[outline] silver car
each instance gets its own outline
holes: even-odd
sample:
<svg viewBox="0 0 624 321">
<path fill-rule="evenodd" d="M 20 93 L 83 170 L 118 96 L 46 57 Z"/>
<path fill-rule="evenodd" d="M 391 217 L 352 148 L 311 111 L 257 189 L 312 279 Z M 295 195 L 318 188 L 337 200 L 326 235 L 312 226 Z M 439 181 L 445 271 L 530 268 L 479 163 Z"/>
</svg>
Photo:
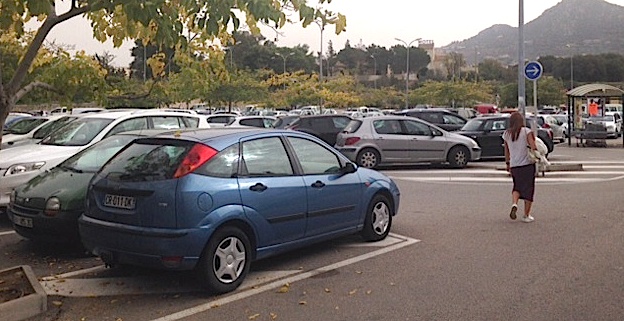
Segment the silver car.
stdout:
<svg viewBox="0 0 624 321">
<path fill-rule="evenodd" d="M 397 116 L 377 116 L 373 117 L 352 120 L 342 132 L 338 134 L 336 148 L 351 160 L 363 167 L 374 168 L 381 164 L 420 163 L 448 163 L 455 168 L 464 168 L 469 161 L 479 160 L 481 155 L 481 147 L 471 138 L 448 132 L 430 123 L 413 117 Z"/>
</svg>

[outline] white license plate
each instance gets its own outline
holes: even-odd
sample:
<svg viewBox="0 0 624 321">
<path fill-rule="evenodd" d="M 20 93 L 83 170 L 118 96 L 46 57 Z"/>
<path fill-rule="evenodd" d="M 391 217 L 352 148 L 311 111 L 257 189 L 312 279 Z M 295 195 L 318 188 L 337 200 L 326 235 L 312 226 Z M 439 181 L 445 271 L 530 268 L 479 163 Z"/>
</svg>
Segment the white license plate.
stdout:
<svg viewBox="0 0 624 321">
<path fill-rule="evenodd" d="M 33 228 L 33 220 L 30 218 L 23 217 L 15 215 L 13 215 L 13 220 L 14 224 L 24 227 Z"/>
<path fill-rule="evenodd" d="M 136 205 L 136 201 L 134 197 L 123 196 L 117 195 L 106 194 L 105 196 L 104 205 L 110 207 L 120 208 L 125 209 L 134 209 Z"/>
</svg>

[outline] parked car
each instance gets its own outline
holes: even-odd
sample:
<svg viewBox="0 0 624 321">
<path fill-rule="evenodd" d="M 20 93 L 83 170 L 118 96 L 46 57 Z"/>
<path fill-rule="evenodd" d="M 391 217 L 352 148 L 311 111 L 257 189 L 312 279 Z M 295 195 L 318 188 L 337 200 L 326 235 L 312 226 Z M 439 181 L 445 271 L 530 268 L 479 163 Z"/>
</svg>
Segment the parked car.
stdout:
<svg viewBox="0 0 624 321">
<path fill-rule="evenodd" d="M 24 184 L 17 187 L 11 195 L 7 213 L 15 231 L 20 235 L 31 240 L 60 243 L 80 244 L 77 219 L 84 211 L 84 205 L 88 183 L 93 176 L 112 156 L 133 139 L 163 132 L 163 130 L 145 130 L 120 133 L 106 138 L 95 144 L 70 157 L 51 169 L 35 177 Z"/>
<path fill-rule="evenodd" d="M 3 138 L 2 149 L 37 143 L 50 134 L 63 126 L 69 122 L 74 120 L 80 117 L 80 115 L 66 115 L 64 116 L 60 116 L 58 119 L 47 122 L 37 129 L 33 130 L 32 137 L 26 137 L 20 140 L 9 142 L 5 144 Z M 56 118 L 58 115 L 56 116 L 46 116 L 49 117 Z"/>
<path fill-rule="evenodd" d="M 230 127 L 249 127 L 268 128 L 272 128 L 273 124 L 276 120 L 276 117 L 268 116 L 241 116 L 233 119 L 225 126 Z"/>
<path fill-rule="evenodd" d="M 336 148 L 351 160 L 363 167 L 374 168 L 382 164 L 417 163 L 447 163 L 456 168 L 463 168 L 471 161 L 480 160 L 481 150 L 475 141 L 469 138 L 446 131 L 434 125 L 417 118 L 397 115 L 398 116 L 382 116 L 352 120 L 349 124 L 337 137 Z"/>
<path fill-rule="evenodd" d="M 339 114 L 334 115 L 315 115 L 301 116 L 296 120 L 290 123 L 286 128 L 289 129 L 305 132 L 313 135 L 321 139 L 332 146 L 336 144 L 336 135 L 340 132 L 347 126 L 352 119 L 348 116 Z"/>
<path fill-rule="evenodd" d="M 537 115 L 527 115 L 526 118 L 528 122 L 534 119 L 537 123 L 538 127 L 540 127 L 547 131 L 550 131 L 550 135 L 553 142 L 563 142 L 565 139 L 564 130 L 559 123 L 559 121 L 552 115 L 548 115 L 539 114 Z"/>
<path fill-rule="evenodd" d="M 552 114 L 551 117 L 555 119 L 560 128 L 562 135 L 563 133 L 564 140 L 568 137 L 569 133 L 568 128 L 568 116 L 565 114 Z M 555 135 L 553 132 L 553 137 L 554 139 Z"/>
<path fill-rule="evenodd" d="M 31 114 L 15 112 L 12 112 L 8 114 L 8 115 L 3 126 L 3 131 L 7 129 L 11 124 L 20 119 L 26 117 L 32 117 L 32 115 Z"/>
<path fill-rule="evenodd" d="M 127 264 L 174 270 L 194 270 L 200 276 L 199 281 L 211 292 L 222 293 L 234 290 L 242 283 L 250 268 L 251 261 L 340 236 L 359 233 L 368 241 L 380 241 L 388 235 L 394 215 L 398 213 L 400 194 L 397 185 L 388 177 L 378 172 L 358 167 L 317 137 L 296 131 L 247 129 L 240 128 L 232 131 L 212 129 L 137 139 L 117 153 L 92 179 L 87 194 L 86 211 L 79 219 L 80 236 L 85 247 L 109 265 Z"/>
<path fill-rule="evenodd" d="M 455 131 L 460 129 L 466 124 L 467 120 L 463 117 L 446 109 L 440 108 L 427 108 L 423 109 L 416 109 L 404 110 L 395 114 L 419 118 L 437 126 L 447 131 Z"/>
<path fill-rule="evenodd" d="M 28 181 L 34 177 L 52 168 L 70 156 L 84 149 L 109 136 L 125 131 L 148 129 L 178 129 L 207 127 L 208 125 L 202 122 L 201 116 L 179 113 L 163 112 L 155 110 L 140 110 L 138 111 L 111 112 L 88 114 L 68 123 L 46 137 L 38 144 L 18 146 L 4 150 L 0 150 L 0 199 L 0 208 L 6 207 L 9 202 L 9 195 L 14 188 Z"/>
<path fill-rule="evenodd" d="M 607 132 L 607 137 L 616 138 L 621 136 L 622 130 L 622 119 L 621 115 L 617 112 L 606 112 L 604 116 L 593 116 L 588 118 L 587 124 L 599 124 L 605 127 Z"/>
<path fill-rule="evenodd" d="M 481 148 L 482 152 L 481 154 L 482 158 L 497 158 L 504 157 L 504 142 L 502 136 L 504 132 L 509 126 L 509 118 L 510 114 L 492 114 L 490 115 L 483 115 L 469 120 L 463 128 L 455 133 L 457 133 L 475 140 Z M 537 128 L 538 137 L 545 143 L 550 154 L 554 149 L 554 144 L 548 130 L 541 128 Z"/>
<path fill-rule="evenodd" d="M 231 114 L 223 113 L 215 114 L 205 116 L 206 118 L 207 123 L 209 124 L 211 128 L 216 127 L 223 127 L 233 121 L 236 117 L 240 117 L 240 115 L 236 114 Z"/>
<path fill-rule="evenodd" d="M 56 120 L 61 118 L 63 116 L 36 116 L 32 117 L 28 117 L 22 118 L 15 122 L 3 132 L 2 143 L 2 149 L 8 148 L 18 142 L 32 138 L 35 132 L 46 125 L 51 123 Z"/>
</svg>

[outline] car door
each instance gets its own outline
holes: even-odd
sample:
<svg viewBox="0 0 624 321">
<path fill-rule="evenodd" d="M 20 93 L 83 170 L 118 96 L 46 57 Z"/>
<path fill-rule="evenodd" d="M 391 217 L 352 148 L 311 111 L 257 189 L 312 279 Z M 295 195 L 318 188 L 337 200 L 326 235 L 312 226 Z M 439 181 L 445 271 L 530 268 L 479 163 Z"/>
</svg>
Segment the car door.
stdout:
<svg viewBox="0 0 624 321">
<path fill-rule="evenodd" d="M 405 129 L 405 135 L 409 138 L 410 150 L 409 154 L 412 161 L 438 161 L 445 160 L 446 139 L 440 130 L 431 127 L 424 122 L 413 120 L 402 120 L 402 123 Z"/>
<path fill-rule="evenodd" d="M 294 173 L 293 167 L 280 136 L 273 136 L 242 141 L 241 166 L 238 179 L 239 189 L 246 216 L 263 232 L 257 235 L 264 238 L 259 240 L 259 246 L 267 246 L 299 239 L 304 236 L 306 225 L 307 193 L 302 177 Z"/>
<path fill-rule="evenodd" d="M 504 156 L 504 144 L 502 136 L 508 125 L 508 119 L 493 118 L 487 120 L 483 123 L 482 132 L 477 140 L 478 143 L 482 149 L 482 157 Z"/>
<path fill-rule="evenodd" d="M 335 153 L 316 142 L 305 138 L 297 137 L 288 137 L 287 139 L 298 161 L 307 193 L 307 220 L 306 237 L 330 234 L 356 227 L 362 211 L 359 207 L 363 187 L 357 173 L 343 174 L 340 170 L 342 166 L 339 158 Z"/>
<path fill-rule="evenodd" d="M 403 162 L 410 162 L 410 151 L 411 137 L 407 135 L 404 135 L 399 119 L 379 119 L 372 121 L 373 128 L 372 129 L 375 134 L 375 141 L 381 152 L 381 157 L 384 163 Z"/>
</svg>

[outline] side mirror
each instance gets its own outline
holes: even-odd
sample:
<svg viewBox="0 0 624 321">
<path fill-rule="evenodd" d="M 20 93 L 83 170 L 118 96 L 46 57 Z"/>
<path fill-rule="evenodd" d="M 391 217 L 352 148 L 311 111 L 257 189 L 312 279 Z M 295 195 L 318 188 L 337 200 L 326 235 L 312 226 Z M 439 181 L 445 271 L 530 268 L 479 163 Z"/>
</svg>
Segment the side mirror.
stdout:
<svg viewBox="0 0 624 321">
<path fill-rule="evenodd" d="M 347 162 L 344 167 L 341 168 L 340 172 L 344 175 L 354 173 L 357 171 L 357 168 L 355 164 L 350 162 Z"/>
</svg>

